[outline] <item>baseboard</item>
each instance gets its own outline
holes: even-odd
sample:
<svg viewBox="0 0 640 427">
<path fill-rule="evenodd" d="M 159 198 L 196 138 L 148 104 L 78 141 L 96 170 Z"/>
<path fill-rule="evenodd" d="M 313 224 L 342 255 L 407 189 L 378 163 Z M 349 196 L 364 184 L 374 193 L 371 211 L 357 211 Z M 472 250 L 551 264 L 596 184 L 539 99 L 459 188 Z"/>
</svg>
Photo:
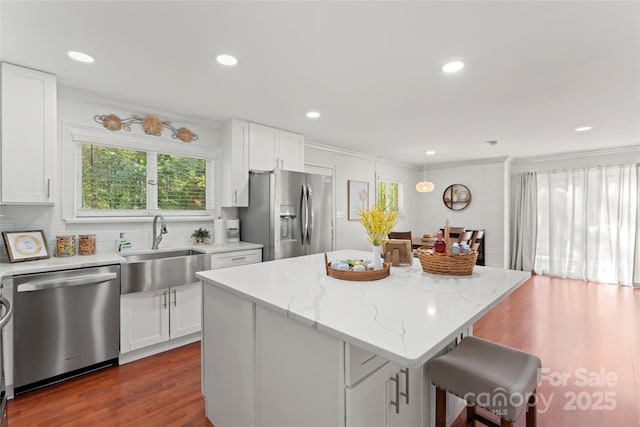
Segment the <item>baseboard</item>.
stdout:
<svg viewBox="0 0 640 427">
<path fill-rule="evenodd" d="M 170 340 L 166 342 L 155 344 L 151 346 L 125 353 L 121 353 L 119 357 L 119 364 L 122 365 L 176 348 L 195 342 L 200 341 L 201 337 L 201 332 L 196 332 L 196 333 Z"/>
</svg>

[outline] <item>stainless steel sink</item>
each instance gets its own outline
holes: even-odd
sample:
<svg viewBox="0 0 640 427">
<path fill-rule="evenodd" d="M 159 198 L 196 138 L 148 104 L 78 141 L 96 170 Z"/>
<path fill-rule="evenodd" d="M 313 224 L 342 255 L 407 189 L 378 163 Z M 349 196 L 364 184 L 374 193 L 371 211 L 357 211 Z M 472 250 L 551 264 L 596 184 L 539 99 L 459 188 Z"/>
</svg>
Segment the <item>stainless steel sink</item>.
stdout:
<svg viewBox="0 0 640 427">
<path fill-rule="evenodd" d="M 196 272 L 211 269 L 211 255 L 192 250 L 177 250 L 175 251 L 168 251 L 139 254 L 123 255 L 128 261 L 121 266 L 121 294 L 149 291 L 193 283 L 199 281 L 195 276 Z"/>
<path fill-rule="evenodd" d="M 160 259 L 180 257 L 185 256 L 202 255 L 202 252 L 199 252 L 190 249 L 182 250 L 168 251 L 148 253 L 125 255 L 122 256 L 127 259 L 128 262 L 135 262 L 151 260 Z"/>
</svg>

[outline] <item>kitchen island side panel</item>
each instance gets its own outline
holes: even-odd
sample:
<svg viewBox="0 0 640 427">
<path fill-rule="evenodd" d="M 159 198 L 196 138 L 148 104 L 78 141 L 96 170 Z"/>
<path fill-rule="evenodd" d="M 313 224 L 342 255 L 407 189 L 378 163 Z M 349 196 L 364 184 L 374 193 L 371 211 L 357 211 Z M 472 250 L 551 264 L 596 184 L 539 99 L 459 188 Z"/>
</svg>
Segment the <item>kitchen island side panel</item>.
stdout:
<svg viewBox="0 0 640 427">
<path fill-rule="evenodd" d="M 255 390 L 254 386 L 255 376 L 255 313 L 254 304 L 212 285 L 204 283 L 203 288 L 203 335 L 202 378 L 205 401 L 205 415 L 218 427 L 255 426 Z"/>
</svg>

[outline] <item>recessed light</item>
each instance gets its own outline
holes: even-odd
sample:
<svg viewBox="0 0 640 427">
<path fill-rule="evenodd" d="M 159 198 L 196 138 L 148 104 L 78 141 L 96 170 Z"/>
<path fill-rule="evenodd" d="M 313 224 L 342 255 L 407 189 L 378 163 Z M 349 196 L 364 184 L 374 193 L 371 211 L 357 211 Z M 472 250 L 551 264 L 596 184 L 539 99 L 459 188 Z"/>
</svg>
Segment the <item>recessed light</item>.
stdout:
<svg viewBox="0 0 640 427">
<path fill-rule="evenodd" d="M 584 127 L 579 127 L 574 130 L 577 132 L 581 132 L 588 131 L 592 129 L 592 127 L 588 126 L 582 126 Z"/>
<path fill-rule="evenodd" d="M 493 146 L 499 143 L 498 142 L 497 140 L 488 140 L 490 141 L 486 141 L 486 143 L 492 146 Z"/>
<path fill-rule="evenodd" d="M 454 61 L 446 64 L 442 67 L 442 71 L 446 73 L 453 73 L 459 71 L 464 67 L 464 63 L 460 61 Z"/>
<path fill-rule="evenodd" d="M 230 66 L 236 65 L 237 63 L 237 59 L 233 56 L 225 54 L 221 54 L 216 57 L 217 62 L 223 65 Z"/>
<path fill-rule="evenodd" d="M 431 150 L 430 151 L 426 151 L 426 155 L 435 155 L 436 153 L 435 151 Z"/>
<path fill-rule="evenodd" d="M 93 63 L 95 59 L 91 56 L 85 53 L 77 51 L 67 51 L 67 55 L 71 58 L 79 62 L 88 63 Z"/>
<path fill-rule="evenodd" d="M 315 111 L 310 111 L 306 113 L 306 117 L 308 118 L 315 119 L 319 118 L 321 115 L 319 112 Z"/>
</svg>

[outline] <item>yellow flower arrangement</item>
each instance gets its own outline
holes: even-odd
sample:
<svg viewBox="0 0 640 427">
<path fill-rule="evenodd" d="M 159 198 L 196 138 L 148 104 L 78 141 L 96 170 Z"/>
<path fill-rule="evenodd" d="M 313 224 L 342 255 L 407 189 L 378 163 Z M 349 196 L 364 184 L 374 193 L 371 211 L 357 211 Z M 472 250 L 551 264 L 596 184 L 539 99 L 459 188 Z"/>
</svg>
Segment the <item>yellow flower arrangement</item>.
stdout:
<svg viewBox="0 0 640 427">
<path fill-rule="evenodd" d="M 377 246 L 381 245 L 388 240 L 388 235 L 396 223 L 397 211 L 386 210 L 385 206 L 376 203 L 372 208 L 364 210 L 359 208 L 358 213 L 360 217 L 360 221 L 365 228 L 370 242 L 372 245 Z"/>
</svg>

